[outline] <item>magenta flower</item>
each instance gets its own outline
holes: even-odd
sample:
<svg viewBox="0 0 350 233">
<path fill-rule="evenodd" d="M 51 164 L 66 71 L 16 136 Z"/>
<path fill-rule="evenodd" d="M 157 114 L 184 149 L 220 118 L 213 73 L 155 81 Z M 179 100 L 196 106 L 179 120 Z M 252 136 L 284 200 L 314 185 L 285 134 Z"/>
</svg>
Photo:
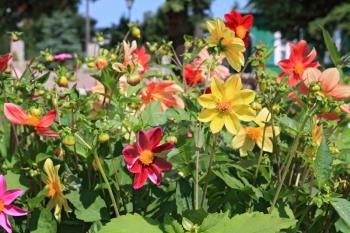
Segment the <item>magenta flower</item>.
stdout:
<svg viewBox="0 0 350 233">
<path fill-rule="evenodd" d="M 23 190 L 19 189 L 7 190 L 7 186 L 4 175 L 0 175 L 0 224 L 8 233 L 12 233 L 12 227 L 7 215 L 16 216 L 20 216 L 27 215 L 27 211 L 23 210 L 16 206 L 11 204 L 17 198 L 22 195 L 23 191 Z"/>
<path fill-rule="evenodd" d="M 54 60 L 62 62 L 73 58 L 74 57 L 70 54 L 66 53 L 60 53 L 62 54 L 58 54 L 54 55 Z"/>
<path fill-rule="evenodd" d="M 148 179 L 155 184 L 158 185 L 161 183 L 162 178 L 161 173 L 170 171 L 172 167 L 171 163 L 165 159 L 158 156 L 161 152 L 170 150 L 174 147 L 174 143 L 168 142 L 159 145 L 162 137 L 162 130 L 160 127 L 156 127 L 147 132 L 140 130 L 137 135 L 136 145 L 128 145 L 124 148 L 122 152 L 129 171 L 136 174 L 134 178 L 133 188 L 138 189 L 144 186 L 145 183 Z"/>
</svg>

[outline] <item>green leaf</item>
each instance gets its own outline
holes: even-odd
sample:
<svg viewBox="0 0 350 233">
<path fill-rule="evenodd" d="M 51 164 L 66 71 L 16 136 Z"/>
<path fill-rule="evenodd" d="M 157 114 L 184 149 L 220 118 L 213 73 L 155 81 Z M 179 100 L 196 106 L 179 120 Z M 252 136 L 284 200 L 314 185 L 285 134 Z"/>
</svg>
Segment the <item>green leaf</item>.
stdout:
<svg viewBox="0 0 350 233">
<path fill-rule="evenodd" d="M 319 188 L 326 184 L 329 180 L 331 175 L 331 171 L 333 159 L 332 155 L 330 153 L 329 148 L 327 144 L 326 138 L 327 137 L 323 136 L 322 141 L 320 145 L 316 154 L 315 166 L 316 172 L 316 177 Z"/>
<path fill-rule="evenodd" d="M 326 46 L 334 65 L 339 65 L 341 60 L 340 59 L 340 55 L 333 40 L 328 31 L 321 27 L 324 41 Z"/>
<path fill-rule="evenodd" d="M 168 215 L 167 214 L 164 218 L 163 231 L 166 233 L 183 233 L 184 231 L 181 225 L 174 219 Z"/>
<path fill-rule="evenodd" d="M 350 229 L 350 203 L 348 200 L 341 198 L 333 198 L 331 201 L 331 203 L 334 208 L 337 212 L 338 214 L 344 221 L 348 226 Z"/>
<path fill-rule="evenodd" d="M 296 221 L 286 218 L 281 218 L 277 216 L 270 214 L 265 214 L 258 212 L 254 212 L 250 213 L 246 213 L 239 215 L 234 216 L 231 220 L 217 224 L 205 233 L 220 233 L 233 232 L 256 233 L 274 233 L 278 232 L 282 229 L 286 229 L 291 227 L 295 225 Z"/>
<path fill-rule="evenodd" d="M 18 174 L 11 172 L 13 171 L 8 171 L 6 175 L 5 176 L 8 190 L 9 189 L 21 189 L 25 191 L 28 190 L 29 184 L 29 182 L 25 176 Z"/>
<path fill-rule="evenodd" d="M 50 72 L 48 72 L 38 78 L 36 80 L 37 83 L 41 83 L 41 84 L 45 83 L 48 79 L 50 75 Z"/>
<path fill-rule="evenodd" d="M 38 208 L 41 206 L 41 202 L 46 198 L 48 193 L 48 189 L 44 189 L 42 190 L 33 198 L 28 201 L 28 205 L 29 205 L 31 209 Z"/>
<path fill-rule="evenodd" d="M 350 233 L 350 228 L 345 222 L 342 218 L 339 218 L 335 224 L 336 231 L 339 232 L 346 233 Z"/>
<path fill-rule="evenodd" d="M 202 224 L 203 220 L 207 217 L 208 214 L 206 213 L 204 209 L 200 209 L 196 210 L 187 210 L 184 212 L 183 213 L 183 217 L 187 218 L 189 220 L 194 224 L 198 224 L 198 225 Z"/>
<path fill-rule="evenodd" d="M 81 190 L 80 192 L 76 191 L 72 192 L 67 195 L 66 196 L 69 201 L 73 204 L 75 208 L 74 212 L 77 218 L 78 219 L 82 220 L 85 222 L 92 222 L 102 220 L 107 220 L 109 219 L 108 215 L 108 211 L 105 203 L 101 197 L 95 192 L 88 190 Z"/>
<path fill-rule="evenodd" d="M 218 168 L 220 169 L 214 170 L 213 169 L 213 173 L 218 177 L 223 180 L 226 184 L 228 186 L 233 189 L 241 190 L 244 189 L 244 186 L 242 182 L 238 179 L 234 177 L 229 174 L 228 173 L 227 169 L 225 169 L 222 167 Z"/>
<path fill-rule="evenodd" d="M 100 233 L 162 233 L 161 229 L 158 227 L 159 223 L 158 222 L 141 216 L 137 214 L 127 214 L 113 219 L 102 228 L 99 232 Z"/>
<path fill-rule="evenodd" d="M 160 104 L 159 102 L 155 102 L 150 104 L 144 109 L 144 110 L 141 115 L 141 119 L 143 123 L 143 125 L 148 126 L 156 126 L 161 125 L 166 123 L 167 119 L 166 115 L 165 113 L 160 111 Z"/>
<path fill-rule="evenodd" d="M 31 213 L 31 217 L 29 221 L 29 228 L 31 233 L 56 233 L 57 231 L 57 223 L 52 214 L 49 210 L 45 208 L 41 209 L 36 208 L 38 209 L 34 209 Z"/>
<path fill-rule="evenodd" d="M 199 232 L 202 233 L 206 233 L 213 232 L 214 229 L 221 226 L 228 222 L 230 220 L 228 216 L 228 212 L 225 213 L 218 213 L 210 214 L 204 219 L 202 224 L 199 229 Z"/>
</svg>

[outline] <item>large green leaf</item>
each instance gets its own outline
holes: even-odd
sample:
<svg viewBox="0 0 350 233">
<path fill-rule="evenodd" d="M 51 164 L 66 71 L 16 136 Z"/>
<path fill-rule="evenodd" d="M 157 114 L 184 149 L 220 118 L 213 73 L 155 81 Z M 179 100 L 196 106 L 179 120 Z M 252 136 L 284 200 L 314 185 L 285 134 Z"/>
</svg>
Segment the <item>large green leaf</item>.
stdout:
<svg viewBox="0 0 350 233">
<path fill-rule="evenodd" d="M 33 233 L 56 233 L 57 231 L 57 223 L 52 214 L 48 209 L 44 208 L 42 209 L 35 209 L 31 212 L 31 216 L 29 220 L 29 224 L 30 232 Z"/>
<path fill-rule="evenodd" d="M 99 233 L 162 233 L 161 229 L 158 227 L 159 223 L 155 221 L 145 218 L 137 214 L 126 214 L 128 215 L 121 216 L 113 219 L 100 230 Z"/>
<path fill-rule="evenodd" d="M 324 135 L 323 138 L 316 155 L 315 165 L 316 173 L 316 177 L 319 188 L 320 187 L 327 183 L 329 181 L 331 174 L 332 164 L 333 158 L 331 154 L 330 153 L 329 148 L 326 141 L 326 137 Z"/>
<path fill-rule="evenodd" d="M 338 214 L 348 226 L 350 229 L 350 203 L 348 200 L 341 198 L 333 198 L 331 202 L 332 205 L 337 212 Z"/>
<path fill-rule="evenodd" d="M 244 189 L 244 184 L 238 179 L 232 176 L 228 173 L 228 170 L 222 167 L 218 168 L 220 169 L 215 169 L 213 170 L 214 174 L 225 182 L 227 186 L 228 186 L 233 189 L 237 189 L 240 190 Z"/>
<path fill-rule="evenodd" d="M 335 224 L 336 231 L 339 232 L 346 233 L 350 233 L 350 228 L 345 222 L 342 218 L 339 218 Z"/>
<path fill-rule="evenodd" d="M 286 229 L 291 227 L 295 225 L 296 221 L 286 218 L 281 218 L 275 215 L 269 214 L 265 214 L 258 212 L 253 212 L 251 213 L 246 213 L 239 215 L 234 216 L 233 218 L 228 221 L 221 221 L 220 224 L 216 224 L 215 221 L 211 220 L 210 221 L 214 226 L 205 231 L 207 233 L 225 233 L 229 232 L 260 233 L 274 233 L 278 232 L 282 229 Z M 212 218 L 214 219 L 219 217 L 217 216 Z"/>
<path fill-rule="evenodd" d="M 183 233 L 184 231 L 181 225 L 174 219 L 168 215 L 166 215 L 164 219 L 163 230 L 166 233 Z"/>
<path fill-rule="evenodd" d="M 230 220 L 228 216 L 228 212 L 226 213 L 218 213 L 210 214 L 204 219 L 202 224 L 199 229 L 199 231 L 200 233 L 204 233 L 215 232 L 215 229 L 219 228 Z"/>
<path fill-rule="evenodd" d="M 76 191 L 72 192 L 67 195 L 66 196 L 69 201 L 73 204 L 75 208 L 74 212 L 77 218 L 86 222 L 92 222 L 100 220 L 107 220 L 109 219 L 108 215 L 108 211 L 105 203 L 101 197 L 95 192 L 88 190 L 81 190 L 80 192 Z"/>
<path fill-rule="evenodd" d="M 331 58 L 334 64 L 335 65 L 339 65 L 341 60 L 340 59 L 340 55 L 333 40 L 328 31 L 321 27 L 324 41 Z"/>
</svg>

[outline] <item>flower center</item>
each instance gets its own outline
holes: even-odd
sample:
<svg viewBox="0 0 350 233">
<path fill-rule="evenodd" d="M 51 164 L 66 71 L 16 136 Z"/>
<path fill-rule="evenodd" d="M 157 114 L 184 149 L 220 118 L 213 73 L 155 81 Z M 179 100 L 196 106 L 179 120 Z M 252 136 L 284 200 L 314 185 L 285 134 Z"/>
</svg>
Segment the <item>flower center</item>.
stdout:
<svg viewBox="0 0 350 233">
<path fill-rule="evenodd" d="M 153 152 L 152 152 L 149 150 L 145 150 L 143 151 L 142 151 L 139 157 L 139 159 L 142 163 L 142 164 L 146 165 L 150 165 L 153 162 L 154 158 Z"/>
<path fill-rule="evenodd" d="M 226 101 L 224 101 L 217 104 L 217 109 L 222 113 L 226 113 L 231 111 L 231 106 L 230 102 Z"/>
<path fill-rule="evenodd" d="M 304 66 L 303 68 L 302 64 L 298 63 L 299 64 L 296 64 L 294 68 L 294 72 L 297 74 L 302 75 L 304 71 Z"/>
<path fill-rule="evenodd" d="M 26 123 L 27 125 L 36 126 L 39 124 L 39 119 L 37 117 L 33 116 L 29 117 L 26 121 Z"/>
<path fill-rule="evenodd" d="M 256 141 L 260 136 L 261 134 L 261 128 L 259 127 L 246 127 L 246 131 L 249 138 Z"/>
<path fill-rule="evenodd" d="M 0 214 L 4 209 L 4 204 L 3 200 L 0 200 Z"/>
<path fill-rule="evenodd" d="M 52 180 L 49 184 L 49 188 L 48 197 L 52 197 L 55 196 L 56 192 L 57 194 L 55 182 L 53 181 Z"/>
<path fill-rule="evenodd" d="M 244 26 L 240 25 L 241 26 L 237 26 L 236 29 L 236 33 L 239 38 L 244 39 L 246 36 L 247 31 Z"/>
</svg>

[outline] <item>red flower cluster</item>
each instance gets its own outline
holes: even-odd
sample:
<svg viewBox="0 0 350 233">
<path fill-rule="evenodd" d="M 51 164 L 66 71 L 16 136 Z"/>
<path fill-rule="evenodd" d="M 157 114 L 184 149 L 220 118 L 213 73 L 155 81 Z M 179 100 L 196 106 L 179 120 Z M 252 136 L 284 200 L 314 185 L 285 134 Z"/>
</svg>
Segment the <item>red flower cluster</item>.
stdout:
<svg viewBox="0 0 350 233">
<path fill-rule="evenodd" d="M 147 179 L 157 185 L 161 183 L 162 178 L 161 173 L 170 171 L 172 167 L 171 163 L 165 159 L 158 156 L 161 152 L 170 150 L 174 147 L 174 143 L 168 142 L 159 145 L 162 137 L 162 130 L 160 127 L 156 127 L 147 132 L 140 130 L 137 135 L 136 144 L 132 145 L 128 145 L 123 149 L 122 153 L 128 169 L 130 172 L 135 173 L 133 188 L 136 189 L 143 187 Z"/>
<path fill-rule="evenodd" d="M 187 64 L 185 67 L 184 73 L 186 81 L 186 83 L 188 86 L 192 86 L 196 85 L 205 81 L 205 79 L 202 74 L 202 70 L 193 66 L 192 64 Z"/>
<path fill-rule="evenodd" d="M 252 27 L 253 23 L 253 15 L 249 14 L 242 16 L 238 11 L 234 10 L 233 10 L 229 13 L 224 15 L 226 27 L 230 29 L 235 32 L 235 35 L 244 41 L 246 49 L 248 47 L 249 43 L 249 31 Z"/>
<path fill-rule="evenodd" d="M 292 87 L 298 84 L 302 80 L 302 76 L 304 72 L 307 68 L 313 67 L 314 68 L 321 65 L 316 61 L 315 63 L 314 59 L 316 58 L 317 54 L 316 50 L 314 48 L 308 55 L 309 49 L 308 45 L 305 40 L 301 40 L 296 44 L 291 43 L 290 46 L 291 53 L 289 59 L 281 60 L 278 64 L 280 68 L 284 71 L 278 76 L 277 81 L 280 82 L 283 77 L 288 73 L 288 86 Z"/>
<path fill-rule="evenodd" d="M 13 56 L 9 53 L 7 54 L 6 54 L 0 57 L 0 72 L 4 72 L 7 68 L 8 64 L 12 57 Z"/>
<path fill-rule="evenodd" d="M 53 124 L 57 113 L 55 110 L 51 110 L 48 112 L 41 118 L 40 119 L 36 116 L 27 114 L 20 106 L 10 103 L 5 103 L 4 106 L 4 114 L 5 116 L 11 123 L 16 124 L 20 124 L 24 125 L 33 126 L 36 131 L 40 134 L 45 136 L 58 137 L 60 136 L 55 132 L 47 129 L 47 128 Z"/>
</svg>

